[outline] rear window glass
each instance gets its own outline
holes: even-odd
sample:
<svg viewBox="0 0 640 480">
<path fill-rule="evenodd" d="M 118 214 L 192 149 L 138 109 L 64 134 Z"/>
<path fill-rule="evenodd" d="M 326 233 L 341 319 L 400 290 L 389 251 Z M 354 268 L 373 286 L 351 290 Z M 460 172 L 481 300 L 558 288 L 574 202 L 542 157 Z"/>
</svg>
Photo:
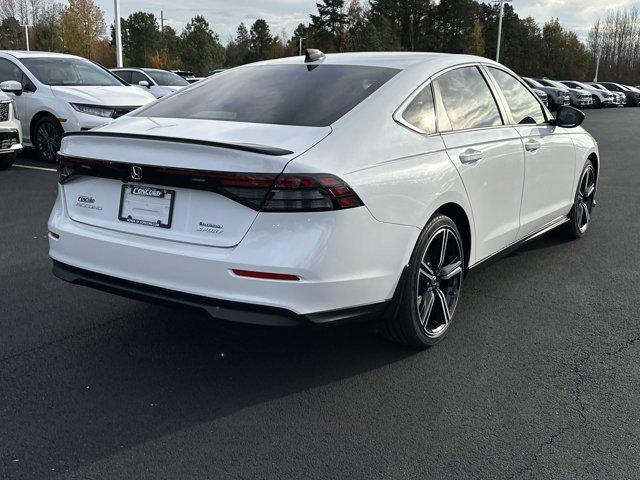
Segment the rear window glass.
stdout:
<svg viewBox="0 0 640 480">
<path fill-rule="evenodd" d="M 232 69 L 219 74 L 214 77 L 141 110 L 135 115 L 150 117 L 220 120 L 242 122 L 306 126 L 328 126 L 352 109 L 400 71 L 396 69 L 380 67 L 344 65 L 262 65 Z"/>
</svg>

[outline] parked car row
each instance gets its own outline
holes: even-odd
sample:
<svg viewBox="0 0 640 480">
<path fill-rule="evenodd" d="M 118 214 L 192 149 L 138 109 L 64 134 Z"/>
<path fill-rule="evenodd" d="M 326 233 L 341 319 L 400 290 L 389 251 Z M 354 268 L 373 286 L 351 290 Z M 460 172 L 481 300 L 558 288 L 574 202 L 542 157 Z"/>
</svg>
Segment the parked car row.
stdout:
<svg viewBox="0 0 640 480">
<path fill-rule="evenodd" d="M 49 162 L 54 161 L 64 133 L 89 130 L 106 124 L 151 102 L 184 88 L 206 77 L 196 77 L 193 72 L 179 70 L 171 71 L 153 68 L 114 68 L 110 70 L 83 58 L 65 54 L 38 52 L 0 51 L 0 82 L 4 82 L 2 89 L 5 93 L 0 98 L 0 168 L 7 168 L 17 152 L 24 146 L 36 148 L 40 158 Z M 638 106 L 640 102 L 640 88 L 609 82 L 585 82 L 524 77 L 523 79 L 545 106 L 554 111 L 561 106 L 570 105 L 580 108 L 599 108 L 613 106 Z M 208 76 L 220 74 L 224 69 L 210 71 Z"/>
<path fill-rule="evenodd" d="M 569 105 L 580 108 L 622 107 L 626 106 L 633 107 L 640 106 L 640 88 L 611 82 L 585 82 L 565 80 L 558 81 L 545 78 L 533 78 L 523 77 L 524 81 L 528 84 L 545 104 L 552 110 L 557 110 L 558 106 Z M 540 92 L 544 93 L 543 97 Z"/>
</svg>

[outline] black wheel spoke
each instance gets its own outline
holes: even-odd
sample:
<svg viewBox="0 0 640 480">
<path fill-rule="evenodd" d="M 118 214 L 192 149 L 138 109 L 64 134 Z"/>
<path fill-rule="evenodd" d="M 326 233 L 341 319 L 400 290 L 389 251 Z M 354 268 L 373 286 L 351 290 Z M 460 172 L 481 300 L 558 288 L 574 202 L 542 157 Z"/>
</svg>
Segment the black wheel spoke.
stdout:
<svg viewBox="0 0 640 480">
<path fill-rule="evenodd" d="M 447 325 L 451 319 L 451 315 L 448 304 L 447 299 L 444 293 L 441 289 L 436 289 L 435 291 L 438 299 L 439 307 L 441 311 L 442 315 L 443 325 Z"/>
<path fill-rule="evenodd" d="M 430 291 L 425 293 L 419 302 L 418 309 L 421 324 L 424 328 L 428 324 L 435 301 L 435 295 Z"/>
</svg>

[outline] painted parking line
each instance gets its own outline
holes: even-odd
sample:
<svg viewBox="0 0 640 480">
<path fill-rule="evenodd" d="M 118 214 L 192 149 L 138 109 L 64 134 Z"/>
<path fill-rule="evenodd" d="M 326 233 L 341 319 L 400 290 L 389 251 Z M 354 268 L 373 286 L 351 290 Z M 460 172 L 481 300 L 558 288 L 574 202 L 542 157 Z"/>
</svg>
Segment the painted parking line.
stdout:
<svg viewBox="0 0 640 480">
<path fill-rule="evenodd" d="M 57 169 L 53 168 L 49 168 L 32 166 L 16 164 L 12 165 L 15 167 L 22 168 L 37 170 L 48 171 L 53 172 L 57 172 Z"/>
</svg>

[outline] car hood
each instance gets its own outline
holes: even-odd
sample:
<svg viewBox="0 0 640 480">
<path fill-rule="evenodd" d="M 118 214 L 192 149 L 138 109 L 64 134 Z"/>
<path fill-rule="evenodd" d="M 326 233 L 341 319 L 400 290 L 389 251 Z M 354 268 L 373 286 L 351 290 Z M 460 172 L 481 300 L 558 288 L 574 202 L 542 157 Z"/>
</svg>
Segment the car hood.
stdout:
<svg viewBox="0 0 640 480">
<path fill-rule="evenodd" d="M 121 85 L 123 86 L 52 86 L 51 88 L 54 95 L 66 101 L 73 103 L 83 103 L 96 105 L 113 106 L 141 106 L 155 100 L 154 96 L 135 87 Z"/>
</svg>

